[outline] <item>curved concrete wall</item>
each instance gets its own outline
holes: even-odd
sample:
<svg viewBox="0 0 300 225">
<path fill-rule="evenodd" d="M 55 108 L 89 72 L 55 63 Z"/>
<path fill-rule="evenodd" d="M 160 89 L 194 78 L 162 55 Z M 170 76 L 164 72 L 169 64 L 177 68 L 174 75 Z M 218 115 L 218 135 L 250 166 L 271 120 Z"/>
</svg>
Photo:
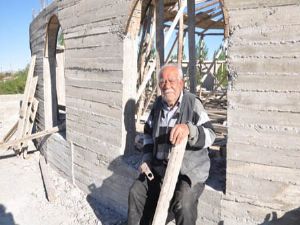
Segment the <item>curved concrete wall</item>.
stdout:
<svg viewBox="0 0 300 225">
<path fill-rule="evenodd" d="M 49 35 L 48 31 L 49 21 L 55 14 L 64 34 L 65 60 L 64 72 L 65 76 L 66 106 L 66 136 L 58 134 L 52 135 L 46 139 L 37 141 L 39 146 L 42 142 L 41 148 L 51 165 L 72 182 L 94 197 L 119 209 L 124 215 L 126 210 L 128 189 L 135 175 L 135 170 L 120 159 L 123 155 L 132 152 L 135 132 L 134 122 L 135 90 L 136 86 L 134 82 L 136 74 L 135 40 L 124 32 L 132 2 L 127 0 L 113 1 L 84 0 L 80 1 L 67 0 L 63 1 L 55 1 L 41 12 L 33 21 L 30 27 L 30 44 L 32 53 L 37 55 L 35 75 L 39 77 L 36 96 L 40 102 L 36 123 L 38 131 L 52 126 L 46 123 L 49 115 L 49 106 L 47 106 L 47 88 L 55 88 L 55 84 L 50 85 L 53 74 L 49 73 L 49 59 L 46 52 Z"/>
</svg>

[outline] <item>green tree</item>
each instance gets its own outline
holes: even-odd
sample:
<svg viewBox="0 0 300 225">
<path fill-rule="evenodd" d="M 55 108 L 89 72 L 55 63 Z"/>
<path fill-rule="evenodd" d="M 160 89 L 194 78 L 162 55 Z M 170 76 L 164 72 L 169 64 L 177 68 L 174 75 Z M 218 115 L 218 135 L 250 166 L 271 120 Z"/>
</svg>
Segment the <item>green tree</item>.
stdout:
<svg viewBox="0 0 300 225">
<path fill-rule="evenodd" d="M 228 83 L 228 77 L 229 73 L 227 69 L 225 62 L 224 64 L 219 67 L 217 71 L 216 77 L 217 79 L 220 83 L 223 88 L 227 87 Z M 226 60 L 226 54 L 224 50 L 222 48 L 222 51 L 219 56 L 218 59 L 219 60 Z M 217 53 L 217 51 L 215 51 L 214 55 L 218 54 Z M 220 45 L 220 47 L 219 50 L 221 47 Z"/>
<path fill-rule="evenodd" d="M 196 46 L 196 59 L 201 63 L 208 59 L 208 48 L 204 40 L 203 39 L 201 43 L 201 38 Z M 199 84 L 201 83 L 202 73 L 201 69 L 198 67 L 197 66 L 196 77 L 197 84 Z"/>
<path fill-rule="evenodd" d="M 201 42 L 200 40 L 196 46 L 196 57 L 200 62 L 204 62 L 202 61 L 207 60 L 208 54 L 208 48 L 204 40 Z"/>
<path fill-rule="evenodd" d="M 64 37 L 61 27 L 60 27 L 58 32 L 57 39 L 57 45 L 60 46 L 64 46 Z"/>
<path fill-rule="evenodd" d="M 0 83 L 0 94 L 20 94 L 24 92 L 24 90 L 26 82 L 29 65 L 27 65 L 25 69 L 21 70 L 18 71 L 12 74 L 12 78 L 8 80 L 1 80 Z"/>
</svg>

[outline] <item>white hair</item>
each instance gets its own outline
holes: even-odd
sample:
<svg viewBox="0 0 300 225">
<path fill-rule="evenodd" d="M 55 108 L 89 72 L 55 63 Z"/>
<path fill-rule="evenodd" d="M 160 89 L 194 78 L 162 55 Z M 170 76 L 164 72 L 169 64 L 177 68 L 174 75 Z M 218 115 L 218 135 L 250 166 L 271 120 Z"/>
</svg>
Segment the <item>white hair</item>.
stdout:
<svg viewBox="0 0 300 225">
<path fill-rule="evenodd" d="M 161 77 L 163 72 L 166 68 L 170 68 L 169 67 L 177 69 L 178 73 L 178 77 L 179 79 L 183 79 L 183 74 L 181 66 L 177 64 L 173 63 L 168 63 L 170 64 L 166 64 L 160 68 L 159 73 L 159 77 Z"/>
</svg>

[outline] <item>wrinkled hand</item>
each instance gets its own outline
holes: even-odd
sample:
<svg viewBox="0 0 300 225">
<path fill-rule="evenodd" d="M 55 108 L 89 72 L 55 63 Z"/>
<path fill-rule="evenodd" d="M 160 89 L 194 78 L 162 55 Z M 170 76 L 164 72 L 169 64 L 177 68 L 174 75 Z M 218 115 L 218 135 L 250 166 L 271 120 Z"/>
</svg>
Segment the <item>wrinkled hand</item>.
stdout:
<svg viewBox="0 0 300 225">
<path fill-rule="evenodd" d="M 176 145 L 181 143 L 185 137 L 187 137 L 189 134 L 189 129 L 187 125 L 188 124 L 176 124 L 172 129 L 170 135 L 170 141 L 171 143 Z"/>
</svg>

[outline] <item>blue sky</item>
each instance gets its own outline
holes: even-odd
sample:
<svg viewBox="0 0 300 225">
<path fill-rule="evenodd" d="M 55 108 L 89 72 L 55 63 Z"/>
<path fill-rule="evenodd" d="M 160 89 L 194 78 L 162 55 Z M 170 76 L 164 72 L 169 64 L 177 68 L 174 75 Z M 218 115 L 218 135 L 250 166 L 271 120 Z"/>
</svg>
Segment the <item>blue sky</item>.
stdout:
<svg viewBox="0 0 300 225">
<path fill-rule="evenodd" d="M 7 71 L 22 69 L 29 63 L 30 59 L 29 34 L 29 26 L 32 19 L 32 13 L 34 9 L 37 13 L 40 9 L 40 0 L 0 0 L 0 7 L 1 11 L 0 16 L 0 72 Z"/>
<path fill-rule="evenodd" d="M 0 16 L 0 72 L 9 71 L 14 71 L 25 68 L 30 61 L 29 32 L 29 26 L 32 20 L 33 10 L 36 14 L 41 10 L 41 5 L 40 0 L 0 0 L 0 7 L 1 11 Z M 214 52 L 220 45 L 223 37 L 221 35 L 217 37 L 207 37 L 205 41 L 209 49 L 209 59 Z M 53 0 L 45 0 L 49 4 Z"/>
</svg>

